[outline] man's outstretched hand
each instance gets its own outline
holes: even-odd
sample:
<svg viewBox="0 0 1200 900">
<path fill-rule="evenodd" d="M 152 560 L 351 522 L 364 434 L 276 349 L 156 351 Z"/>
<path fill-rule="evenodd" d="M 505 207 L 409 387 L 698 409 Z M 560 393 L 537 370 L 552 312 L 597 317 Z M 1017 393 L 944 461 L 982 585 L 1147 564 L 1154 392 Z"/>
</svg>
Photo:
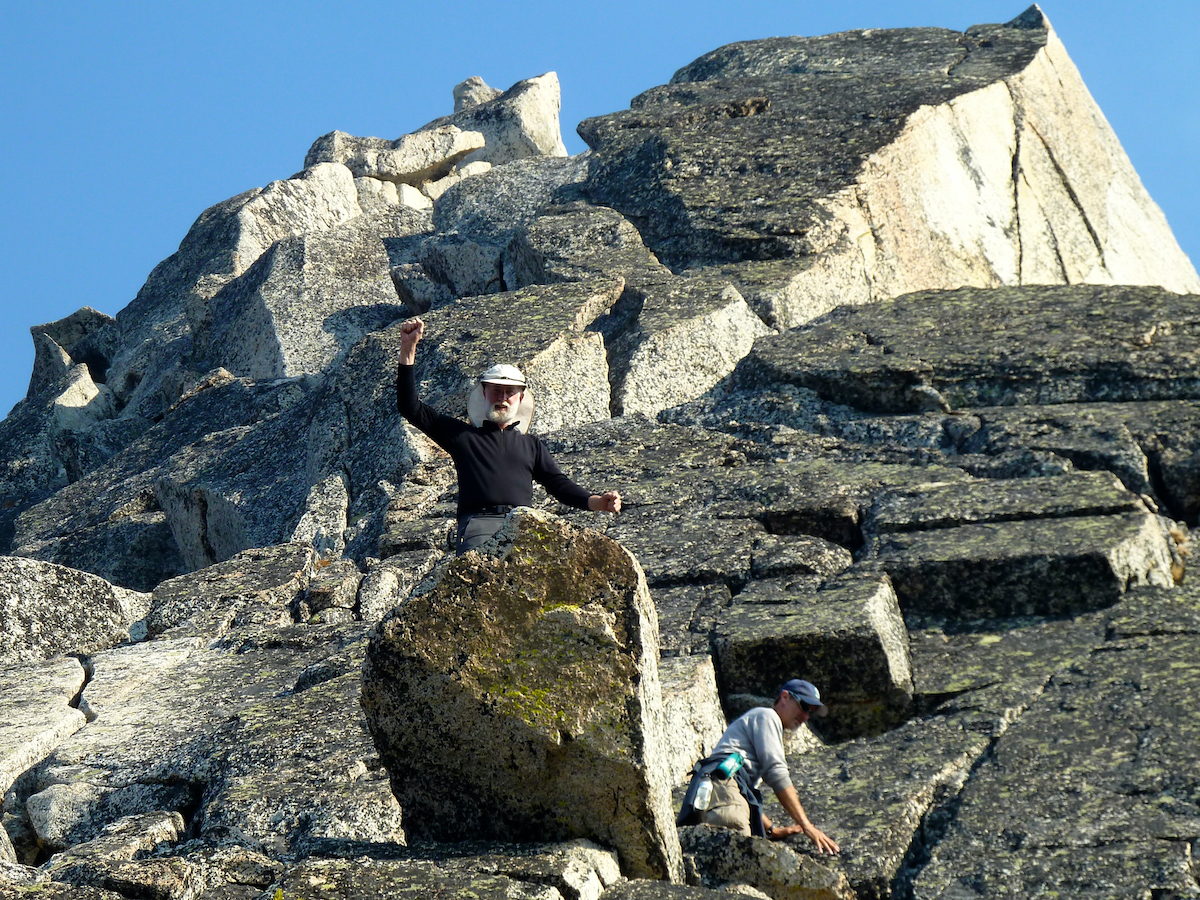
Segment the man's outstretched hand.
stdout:
<svg viewBox="0 0 1200 900">
<path fill-rule="evenodd" d="M 600 495 L 592 495 L 589 499 L 588 504 L 588 508 L 593 511 L 602 511 L 616 513 L 620 512 L 622 501 L 619 493 L 615 491 L 610 491 Z"/>
<path fill-rule="evenodd" d="M 401 335 L 401 341 L 400 364 L 411 365 L 415 364 L 415 357 L 416 347 L 423 335 L 424 323 L 418 316 L 404 322 L 400 327 Z"/>
</svg>

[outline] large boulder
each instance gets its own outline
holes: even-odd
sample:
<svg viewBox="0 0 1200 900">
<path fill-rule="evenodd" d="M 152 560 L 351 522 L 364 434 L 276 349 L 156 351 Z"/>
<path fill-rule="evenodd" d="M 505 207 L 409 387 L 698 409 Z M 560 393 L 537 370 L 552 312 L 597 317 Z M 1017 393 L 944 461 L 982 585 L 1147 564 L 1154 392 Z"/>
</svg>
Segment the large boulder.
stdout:
<svg viewBox="0 0 1200 900">
<path fill-rule="evenodd" d="M 132 626 L 145 615 L 149 605 L 148 595 L 115 586 L 94 575 L 41 561 L 0 556 L 0 663 L 31 662 L 73 652 L 86 654 L 105 649 L 129 640 Z"/>
<path fill-rule="evenodd" d="M 680 840 L 701 883 L 707 886 L 745 884 L 762 891 L 766 896 L 783 900 L 848 900 L 857 896 L 845 874 L 835 862 L 820 862 L 809 856 L 794 852 L 790 847 L 739 834 L 729 830 L 702 826 L 680 828 Z"/>
<path fill-rule="evenodd" d="M 907 635 L 895 593 L 887 578 L 873 578 L 848 573 L 816 587 L 802 578 L 795 586 L 784 579 L 757 581 L 739 595 L 733 607 L 725 614 L 714 639 L 723 695 L 748 694 L 769 702 L 786 679 L 799 676 L 817 684 L 830 708 L 830 718 L 812 723 L 821 733 L 839 737 L 879 732 L 895 725 L 908 713 L 914 690 Z"/>
<path fill-rule="evenodd" d="M 95 375 L 103 379 L 108 363 L 84 341 L 115 321 L 112 317 L 86 306 L 65 318 L 39 325 L 31 326 L 30 331 L 35 347 L 35 358 L 29 387 L 26 396 L 31 397 L 40 393 L 63 372 L 64 358 L 73 362 L 78 355 L 80 363 L 96 367 Z"/>
<path fill-rule="evenodd" d="M 405 830 L 412 836 L 459 840 L 469 836 L 529 840 L 590 838 L 617 850 L 624 871 L 636 876 L 678 879 L 681 873 L 669 793 L 672 777 L 666 748 L 657 664 L 657 623 L 640 566 L 615 542 L 535 513 L 517 511 L 484 551 L 459 557 L 377 626 L 364 670 L 362 700 L 371 732 L 405 813 Z"/>
<path fill-rule="evenodd" d="M 123 416 L 138 415 L 155 422 L 179 397 L 178 386 L 171 374 L 191 351 L 192 330 L 203 331 L 212 320 L 211 300 L 221 288 L 243 273 L 277 240 L 333 227 L 361 214 L 352 173 L 343 165 L 326 163 L 307 168 L 295 177 L 248 191 L 206 210 L 192 226 L 177 252 L 156 267 L 135 299 L 117 314 L 115 327 L 119 336 L 105 379 L 124 407 Z"/>
</svg>

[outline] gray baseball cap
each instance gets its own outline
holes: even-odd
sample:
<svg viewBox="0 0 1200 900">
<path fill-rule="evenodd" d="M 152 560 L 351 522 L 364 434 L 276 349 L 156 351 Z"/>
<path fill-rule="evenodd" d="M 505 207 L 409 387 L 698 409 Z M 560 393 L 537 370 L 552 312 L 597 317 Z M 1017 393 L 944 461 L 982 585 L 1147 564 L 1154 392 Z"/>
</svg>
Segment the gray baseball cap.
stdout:
<svg viewBox="0 0 1200 900">
<path fill-rule="evenodd" d="M 791 679 L 782 685 L 781 692 L 786 692 L 792 695 L 794 699 L 811 707 L 814 714 L 822 717 L 828 715 L 828 709 L 822 702 L 818 689 L 810 682 L 799 679 Z"/>
</svg>

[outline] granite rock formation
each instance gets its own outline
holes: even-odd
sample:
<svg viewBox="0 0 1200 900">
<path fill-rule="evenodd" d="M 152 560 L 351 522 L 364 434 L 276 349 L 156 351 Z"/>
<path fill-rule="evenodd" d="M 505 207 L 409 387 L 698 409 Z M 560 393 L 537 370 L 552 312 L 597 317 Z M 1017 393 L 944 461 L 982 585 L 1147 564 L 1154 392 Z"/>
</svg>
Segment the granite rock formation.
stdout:
<svg viewBox="0 0 1200 900">
<path fill-rule="evenodd" d="M 1040 10 L 1034 6 L 1007 24 L 765 39 L 715 49 L 618 112 L 579 125 L 590 151 L 566 158 L 558 132 L 558 80 L 548 74 L 497 92 L 475 77 L 457 86 L 453 114 L 393 140 L 334 133 L 317 140 L 301 172 L 210 207 L 115 318 L 88 308 L 32 329 L 36 358 L 27 394 L 0 427 L 0 898 L 255 900 L 440 896 L 570 898 L 762 897 L 1195 896 L 1200 890 L 1199 592 L 1189 565 L 1189 530 L 1200 514 L 1199 280 Z M 537 402 L 533 426 L 575 481 L 625 496 L 619 516 L 563 509 L 540 494 L 518 521 L 557 535 L 559 553 L 508 551 L 446 557 L 457 492 L 448 458 L 395 414 L 396 323 L 417 312 L 428 322 L 417 371 L 426 400 L 460 414 L 475 372 L 501 359 L 524 367 Z M 776 845 L 695 828 L 675 836 L 665 805 L 732 716 L 764 703 L 790 675 L 817 681 L 832 713 L 788 737 L 788 762 L 808 813 L 844 850 L 821 860 L 800 837 Z M 615 803 L 518 765 L 520 791 L 499 792 L 509 828 L 484 828 L 464 796 L 504 763 L 488 757 L 496 736 L 519 721 L 451 679 L 520 661 L 517 653 L 468 653 L 484 635 L 529 641 L 534 662 L 520 684 L 542 719 L 603 708 L 619 723 L 603 779 L 642 812 L 613 819 Z M 507 571 L 514 598 L 531 606 L 583 548 L 607 548 L 586 583 L 619 576 L 639 625 L 619 668 L 573 647 L 563 656 L 593 683 L 625 671 L 626 702 L 568 703 L 553 690 L 563 676 L 528 630 L 485 628 L 465 589 Z M 387 639 L 394 658 L 439 644 L 466 657 L 425 677 L 424 705 L 395 701 L 381 729 L 382 690 L 419 683 L 380 663 Z M 586 633 L 583 650 L 619 654 L 599 602 L 551 608 L 552 637 Z M 394 758 L 418 713 L 434 723 L 458 716 L 452 740 L 430 731 L 408 774 Z M 559 802 L 573 811 L 551 823 L 529 812 Z"/>
</svg>

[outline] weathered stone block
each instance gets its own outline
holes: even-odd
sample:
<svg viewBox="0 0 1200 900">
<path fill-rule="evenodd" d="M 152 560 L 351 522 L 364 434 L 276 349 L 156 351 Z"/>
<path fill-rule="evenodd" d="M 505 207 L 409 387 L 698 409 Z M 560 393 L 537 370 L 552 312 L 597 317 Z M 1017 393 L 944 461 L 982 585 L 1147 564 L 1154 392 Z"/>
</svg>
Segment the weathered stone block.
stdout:
<svg viewBox="0 0 1200 900">
<path fill-rule="evenodd" d="M 362 702 L 373 737 L 405 813 L 405 827 L 410 836 L 460 840 L 467 836 L 531 839 L 588 837 L 615 848 L 629 874 L 679 879 L 680 866 L 669 792 L 671 782 L 657 669 L 657 626 L 644 577 L 633 558 L 613 541 L 532 512 L 517 512 L 492 542 L 451 562 L 375 629 L 364 670 Z M 451 781 L 430 776 L 436 772 L 454 772 Z"/>
<path fill-rule="evenodd" d="M 394 141 L 371 137 L 356 137 L 340 131 L 334 131 L 317 139 L 306 153 L 305 168 L 324 163 L 338 163 L 344 166 L 357 177 L 370 177 L 397 183 L 415 185 L 442 177 L 467 154 L 484 146 L 484 136 L 478 132 L 461 130 L 450 124 L 403 136 Z"/>
<path fill-rule="evenodd" d="M 316 571 L 305 588 L 300 606 L 301 620 L 327 623 L 353 621 L 359 589 L 364 577 L 353 560 L 341 559 L 323 565 L 318 560 Z"/>
<path fill-rule="evenodd" d="M 739 596 L 719 627 L 714 641 L 722 694 L 750 694 L 771 699 L 786 680 L 801 676 L 817 685 L 831 710 L 828 719 L 812 723 L 816 731 L 842 737 L 877 732 L 895 724 L 907 712 L 913 691 L 907 635 L 892 586 L 887 579 L 851 572 L 831 580 L 815 591 L 803 581 L 797 593 L 787 594 L 787 602 L 755 602 L 769 583 L 754 582 L 755 591 Z M 773 600 L 788 587 L 781 582 Z"/>
<path fill-rule="evenodd" d="M 89 653 L 109 648 L 130 639 L 130 627 L 145 615 L 150 599 L 147 595 L 117 587 L 94 575 L 50 563 L 13 557 L 0 557 L 0 663 L 32 662 L 72 652 Z"/>
<path fill-rule="evenodd" d="M 763 891 L 772 898 L 824 900 L 852 900 L 856 895 L 838 861 L 820 861 L 810 856 L 797 853 L 786 845 L 741 835 L 727 829 L 702 826 L 680 828 L 680 842 L 704 885 L 709 886 L 732 884 L 747 884 Z"/>
<path fill-rule="evenodd" d="M 181 859 L 165 859 L 134 862 L 137 858 L 150 854 L 161 845 L 177 843 L 186 829 L 183 817 L 177 812 L 157 811 L 120 819 L 105 827 L 100 835 L 92 840 L 72 847 L 54 857 L 46 867 L 53 881 L 79 886 L 94 886 L 127 894 L 148 892 L 172 900 L 186 896 L 195 875 L 190 865 Z"/>
<path fill-rule="evenodd" d="M 525 373 L 536 402 L 532 429 L 540 433 L 610 417 L 608 370 L 602 337 L 587 327 L 619 298 L 623 285 L 619 278 L 531 288 L 466 299 L 430 314 L 417 365 L 419 387 L 424 401 L 450 415 L 465 410 L 467 396 L 479 373 L 502 360 L 515 364 Z M 389 368 L 394 372 L 394 357 Z"/>
<path fill-rule="evenodd" d="M 671 760 L 670 767 L 674 784 L 685 783 L 690 779 L 694 763 L 709 754 L 727 725 L 721 706 L 711 656 L 664 657 L 659 663 L 665 718 L 665 727 Z"/>
<path fill-rule="evenodd" d="M 557 76 L 553 71 L 519 82 L 497 97 L 458 110 L 451 116 L 438 119 L 425 126 L 417 135 L 425 134 L 427 129 L 460 128 L 483 136 L 484 146 L 466 158 L 465 162 L 486 161 L 496 165 L 531 156 L 553 156 L 564 157 L 568 154 L 562 142 L 559 124 L 560 88 Z"/>
<path fill-rule="evenodd" d="M 456 233 L 438 234 L 421 244 L 420 263 L 434 280 L 446 286 L 452 295 L 459 297 L 499 293 L 504 287 L 501 264 L 502 247 L 478 241 Z"/>
<path fill-rule="evenodd" d="M 451 186 L 438 199 L 433 209 L 433 225 L 439 232 L 457 232 L 488 243 L 506 245 L 516 229 L 529 225 L 541 217 L 542 211 L 563 187 L 580 183 L 586 176 L 587 162 L 584 156 L 561 158 L 538 156 L 513 161 Z M 509 290 L 523 285 L 508 283 Z"/>
<path fill-rule="evenodd" d="M 998 618 L 1020 615 L 1071 615 L 1114 605 L 1130 586 L 1145 584 L 1168 586 L 1172 583 L 1170 554 L 1160 525 L 1153 515 L 1131 514 L 975 524 L 929 531 L 887 534 L 877 539 L 870 548 L 870 564 L 889 574 L 903 610 L 959 618 Z"/>
<path fill-rule="evenodd" d="M 315 570 L 316 554 L 310 544 L 298 542 L 245 551 L 224 562 L 163 582 L 153 592 L 146 622 L 148 632 L 153 638 L 171 631 L 174 638 L 190 634 L 213 638 L 221 637 L 248 607 L 265 607 L 274 609 L 277 617 L 290 623 L 292 606 L 301 598 Z"/>
<path fill-rule="evenodd" d="M 643 288 L 646 295 L 635 323 L 613 347 L 621 359 L 614 402 L 623 414 L 642 413 L 653 416 L 664 409 L 699 397 L 730 373 L 751 348 L 756 338 L 771 333 L 733 286 L 694 277 Z"/>
<path fill-rule="evenodd" d="M 853 560 L 851 553 L 844 547 L 821 538 L 803 535 L 763 535 L 755 540 L 752 549 L 751 574 L 756 579 L 766 579 L 801 574 L 808 574 L 829 577 L 849 568 Z"/>
<path fill-rule="evenodd" d="M 399 207 L 370 216 L 359 216 L 341 226 L 276 242 L 251 268 L 209 300 L 209 320 L 195 328 L 193 353 L 209 367 L 221 365 L 236 375 L 265 380 L 319 373 L 336 365 L 354 342 L 402 317 L 401 302 L 394 287 L 385 240 L 428 231 L 428 215 Z"/>
<path fill-rule="evenodd" d="M 749 580 L 752 542 L 764 531 L 757 521 L 741 519 L 701 518 L 685 507 L 648 506 L 632 510 L 610 526 L 607 533 L 629 549 L 639 560 L 645 570 L 648 581 L 656 587 L 693 583 L 718 583 L 739 588 Z"/>
</svg>

